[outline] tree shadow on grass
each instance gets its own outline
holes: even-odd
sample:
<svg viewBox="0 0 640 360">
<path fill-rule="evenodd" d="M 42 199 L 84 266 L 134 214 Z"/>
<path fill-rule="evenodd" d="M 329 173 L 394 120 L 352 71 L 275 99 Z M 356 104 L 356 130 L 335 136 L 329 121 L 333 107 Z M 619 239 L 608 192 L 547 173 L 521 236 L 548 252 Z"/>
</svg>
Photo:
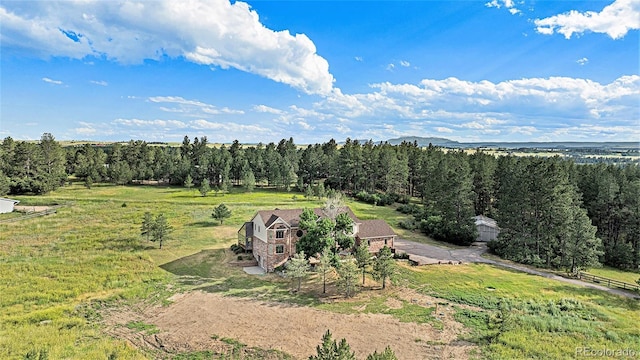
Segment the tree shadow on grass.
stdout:
<svg viewBox="0 0 640 360">
<path fill-rule="evenodd" d="M 192 222 L 185 225 L 192 227 L 211 227 L 218 226 L 219 224 L 219 222 L 215 221 L 195 221 L 197 222 Z"/>
<path fill-rule="evenodd" d="M 107 242 L 103 244 L 103 249 L 112 250 L 122 252 L 140 251 L 154 249 L 157 247 L 152 243 L 144 240 L 143 244 L 139 239 L 133 238 L 117 238 L 115 239 L 111 239 Z"/>
</svg>

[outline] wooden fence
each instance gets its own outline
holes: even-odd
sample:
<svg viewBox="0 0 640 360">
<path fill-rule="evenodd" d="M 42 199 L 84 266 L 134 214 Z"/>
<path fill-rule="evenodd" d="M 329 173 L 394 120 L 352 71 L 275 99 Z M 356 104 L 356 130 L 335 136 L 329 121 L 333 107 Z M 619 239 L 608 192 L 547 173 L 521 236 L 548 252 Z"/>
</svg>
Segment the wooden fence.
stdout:
<svg viewBox="0 0 640 360">
<path fill-rule="evenodd" d="M 624 289 L 627 290 L 631 290 L 640 291 L 640 286 L 624 282 L 618 280 L 612 279 L 590 274 L 583 272 L 578 272 L 578 279 L 595 283 L 607 286 L 607 287 Z"/>
</svg>

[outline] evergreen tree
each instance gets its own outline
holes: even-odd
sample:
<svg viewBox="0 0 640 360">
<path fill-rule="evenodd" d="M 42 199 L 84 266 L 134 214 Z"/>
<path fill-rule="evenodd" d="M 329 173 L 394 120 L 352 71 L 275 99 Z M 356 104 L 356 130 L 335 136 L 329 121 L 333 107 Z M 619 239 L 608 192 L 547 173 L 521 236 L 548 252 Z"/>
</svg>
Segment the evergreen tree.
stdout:
<svg viewBox="0 0 640 360">
<path fill-rule="evenodd" d="M 301 280 L 308 275 L 310 268 L 309 261 L 305 258 L 305 254 L 303 252 L 299 252 L 293 256 L 285 265 L 287 271 L 286 276 L 291 278 L 297 280 L 297 287 L 296 291 L 299 291 L 301 286 Z"/>
<path fill-rule="evenodd" d="M 209 179 L 205 178 L 206 179 L 203 179 L 199 189 L 200 192 L 203 197 L 206 197 L 209 192 L 211 191 Z"/>
<path fill-rule="evenodd" d="M 360 272 L 355 261 L 354 261 L 353 257 L 349 256 L 342 261 L 340 263 L 336 270 L 337 270 L 338 276 L 337 285 L 344 293 L 347 298 L 352 296 L 357 291 L 358 287 L 358 280 Z"/>
<path fill-rule="evenodd" d="M 312 198 L 314 195 L 314 193 L 311 185 L 306 185 L 305 188 L 304 195 L 306 199 L 312 199 Z"/>
<path fill-rule="evenodd" d="M 168 223 L 166 218 L 163 214 L 159 214 L 156 218 L 151 229 L 151 242 L 159 242 L 159 248 L 162 249 L 163 243 L 172 230 L 172 227 Z"/>
<path fill-rule="evenodd" d="M 371 265 L 371 253 L 369 252 L 369 248 L 365 240 L 361 240 L 359 245 L 356 247 L 354 255 L 358 267 L 362 272 L 362 285 L 366 284 L 365 283 L 365 277 L 367 266 Z"/>
<path fill-rule="evenodd" d="M 148 242 L 150 240 L 154 226 L 154 220 L 152 214 L 149 212 L 145 212 L 143 219 L 143 221 L 141 227 L 141 234 L 142 236 L 146 236 Z"/>
<path fill-rule="evenodd" d="M 193 187 L 193 180 L 190 174 L 188 174 L 185 180 L 184 185 L 187 189 L 191 189 L 189 188 Z"/>
<path fill-rule="evenodd" d="M 254 174 L 252 170 L 247 166 L 247 167 L 243 172 L 243 179 L 242 177 L 243 186 L 248 192 L 252 192 L 255 188 L 256 183 Z"/>
<path fill-rule="evenodd" d="M 223 203 L 221 203 L 221 204 L 214 208 L 212 215 L 213 218 L 220 221 L 220 225 L 222 225 L 224 220 L 225 219 L 230 217 L 232 213 L 230 209 Z"/>
<path fill-rule="evenodd" d="M 374 261 L 373 266 L 373 275 L 374 279 L 382 281 L 382 288 L 385 289 L 386 287 L 386 280 L 392 276 L 395 272 L 396 265 L 390 247 L 384 246 L 380 251 Z"/>
<path fill-rule="evenodd" d="M 384 351 L 379 354 L 376 351 L 368 356 L 367 356 L 366 360 L 398 360 L 395 354 L 392 349 L 388 346 L 387 346 Z"/>
<path fill-rule="evenodd" d="M 333 269 L 334 255 L 329 248 L 325 248 L 322 252 L 319 258 L 319 262 L 316 266 L 316 271 L 322 276 L 323 286 L 323 294 L 326 293 L 326 280 L 327 276 L 331 271 Z"/>
<path fill-rule="evenodd" d="M 333 339 L 329 330 L 322 337 L 322 344 L 317 346 L 316 350 L 317 354 L 309 357 L 309 360 L 355 360 L 355 353 L 351 351 L 350 347 L 344 338 L 342 338 L 339 344 Z"/>
</svg>

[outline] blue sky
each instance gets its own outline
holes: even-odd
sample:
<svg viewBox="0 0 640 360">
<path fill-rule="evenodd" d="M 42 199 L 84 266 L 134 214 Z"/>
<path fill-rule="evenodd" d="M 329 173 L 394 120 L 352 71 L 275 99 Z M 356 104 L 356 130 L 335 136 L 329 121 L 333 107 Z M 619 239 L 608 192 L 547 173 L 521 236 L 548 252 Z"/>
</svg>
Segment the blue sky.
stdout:
<svg viewBox="0 0 640 360">
<path fill-rule="evenodd" d="M 211 142 L 269 142 L 292 136 L 298 144 L 350 138 L 382 140 L 400 136 L 439 136 L 461 141 L 640 141 L 640 0 L 576 1 L 263 1 L 193 0 L 169 1 L 8 1 L 0 2 L 0 42 L 0 138 L 38 139 L 43 132 L 51 132 L 57 139 L 179 141 L 185 136 L 207 136 Z"/>
</svg>

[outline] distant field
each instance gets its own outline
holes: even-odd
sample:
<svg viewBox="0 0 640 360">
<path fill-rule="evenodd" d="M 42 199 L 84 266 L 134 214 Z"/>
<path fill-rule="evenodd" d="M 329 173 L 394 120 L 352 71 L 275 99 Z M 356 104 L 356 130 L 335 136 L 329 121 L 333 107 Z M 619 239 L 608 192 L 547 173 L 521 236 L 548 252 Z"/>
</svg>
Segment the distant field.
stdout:
<svg viewBox="0 0 640 360">
<path fill-rule="evenodd" d="M 259 209 L 320 206 L 321 201 L 304 199 L 301 194 L 270 190 L 201 197 L 197 191 L 174 187 L 97 185 L 90 190 L 76 184 L 39 197 L 17 196 L 23 205 L 63 204 L 57 214 L 0 225 L 0 359 L 23 359 L 29 353 L 46 352 L 49 359 L 139 359 L 156 357 L 131 347 L 123 340 L 106 336 L 103 332 L 101 309 L 116 306 L 137 306 L 142 301 L 163 304 L 172 293 L 198 288 L 226 295 L 257 297 L 318 308 L 339 313 L 384 313 L 402 321 L 426 323 L 438 329 L 434 308 L 420 308 L 411 304 L 411 292 L 446 299 L 441 301 L 458 308 L 453 316 L 468 327 L 470 333 L 462 336 L 480 345 L 485 358 L 573 358 L 576 346 L 617 348 L 636 347 L 640 342 L 640 308 L 638 303 L 596 291 L 484 265 L 444 266 L 417 268 L 403 266 L 389 292 L 369 291 L 348 302 L 327 303 L 318 298 L 318 277 L 310 277 L 299 294 L 289 292 L 289 281 L 275 276 L 256 278 L 226 265 L 224 249 L 237 240 L 237 228 Z M 165 214 L 174 230 L 162 251 L 139 235 L 140 222 L 145 211 Z M 436 242 L 419 234 L 405 232 L 395 226 L 403 216 L 391 208 L 348 202 L 359 218 L 384 218 L 403 236 L 430 243 Z M 221 227 L 210 217 L 213 207 L 223 202 L 234 212 Z M 500 308 L 510 306 L 510 317 L 501 323 Z M 376 286 L 369 277 L 368 286 Z"/>
</svg>

